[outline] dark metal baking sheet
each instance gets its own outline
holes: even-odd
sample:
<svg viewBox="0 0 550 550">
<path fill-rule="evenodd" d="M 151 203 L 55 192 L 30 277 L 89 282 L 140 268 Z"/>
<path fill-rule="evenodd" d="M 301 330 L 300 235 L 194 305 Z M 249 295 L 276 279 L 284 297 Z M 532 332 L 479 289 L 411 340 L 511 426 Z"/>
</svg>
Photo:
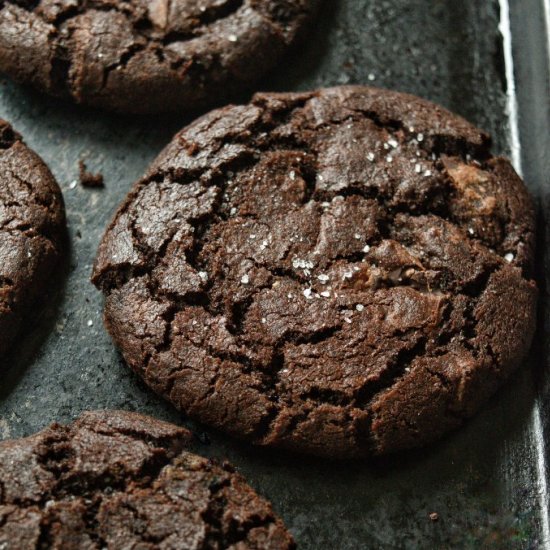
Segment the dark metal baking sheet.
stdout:
<svg viewBox="0 0 550 550">
<path fill-rule="evenodd" d="M 231 459 L 259 491 L 271 499 L 303 549 L 334 548 L 548 548 L 547 456 L 550 405 L 544 374 L 549 352 L 546 334 L 550 328 L 546 305 L 547 215 L 550 211 L 549 70 L 543 0 L 473 0 L 325 0 L 320 17 L 306 41 L 284 61 L 276 74 L 263 82 L 262 89 L 291 90 L 346 83 L 367 83 L 416 93 L 457 111 L 493 134 L 497 152 L 510 153 L 510 135 L 514 135 L 514 154 L 538 203 L 540 216 L 539 263 L 541 298 L 540 328 L 530 363 L 523 367 L 477 417 L 460 430 L 430 448 L 375 462 L 333 463 L 253 449 L 208 430 L 210 443 L 198 447 L 202 453 Z M 0 375 L 0 438 L 26 436 L 52 421 L 68 421 L 85 409 L 118 408 L 137 410 L 180 423 L 186 420 L 150 392 L 126 369 L 101 325 L 101 299 L 88 280 L 98 241 L 113 212 L 133 182 L 186 119 L 151 118 L 135 120 L 78 108 L 43 96 L 5 80 L 0 80 L 0 116 L 9 119 L 49 164 L 62 187 L 67 205 L 71 246 L 70 267 L 59 279 L 60 294 L 37 323 L 21 338 Z M 106 176 L 105 190 L 87 190 L 76 184 L 79 159 Z M 431 512 L 438 512 L 438 522 L 428 519 Z M 509 36 L 508 7 L 512 32 Z M 513 95 L 512 76 L 517 86 Z"/>
</svg>

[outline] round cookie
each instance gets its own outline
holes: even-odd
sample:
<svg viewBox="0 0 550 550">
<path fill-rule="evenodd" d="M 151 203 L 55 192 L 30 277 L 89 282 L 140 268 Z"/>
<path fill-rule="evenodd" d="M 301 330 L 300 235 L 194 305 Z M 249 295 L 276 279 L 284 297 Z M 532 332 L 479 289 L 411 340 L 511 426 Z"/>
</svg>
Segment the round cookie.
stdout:
<svg viewBox="0 0 550 550">
<path fill-rule="evenodd" d="M 70 98 L 76 102 L 126 113 L 148 113 L 193 110 L 227 99 L 251 85 L 278 62 L 310 18 L 319 0 L 46 0 L 33 1 L 7 0 L 0 3 L 0 70 L 20 82 L 28 83 L 54 96 Z"/>
<path fill-rule="evenodd" d="M 276 517 L 269 503 L 259 497 L 228 464 L 220 465 L 186 451 L 192 435 L 185 429 L 134 413 L 118 411 L 85 412 L 73 425 L 64 426 L 56 424 L 28 438 L 0 442 L 0 547 L 6 550 L 45 548 L 69 550 L 113 548 L 166 549 L 290 549 L 296 546 L 280 519 Z"/>
<path fill-rule="evenodd" d="M 350 86 L 298 94 L 258 94 L 247 106 L 230 106 L 207 114 L 180 132 L 156 160 L 119 209 L 101 242 L 92 279 L 105 293 L 105 324 L 127 362 L 152 389 L 198 420 L 256 444 L 281 447 L 329 457 L 353 457 L 392 452 L 432 441 L 473 414 L 525 357 L 535 326 L 536 287 L 531 278 L 534 242 L 534 210 L 526 189 L 507 159 L 491 156 L 488 136 L 458 116 L 419 98 L 385 90 Z"/>
<path fill-rule="evenodd" d="M 5 354 L 29 310 L 48 290 L 51 285 L 51 276 L 60 258 L 65 224 L 64 206 L 60 190 L 50 171 L 40 158 L 24 144 L 19 136 L 8 123 L 0 119 L 0 358 Z"/>
</svg>

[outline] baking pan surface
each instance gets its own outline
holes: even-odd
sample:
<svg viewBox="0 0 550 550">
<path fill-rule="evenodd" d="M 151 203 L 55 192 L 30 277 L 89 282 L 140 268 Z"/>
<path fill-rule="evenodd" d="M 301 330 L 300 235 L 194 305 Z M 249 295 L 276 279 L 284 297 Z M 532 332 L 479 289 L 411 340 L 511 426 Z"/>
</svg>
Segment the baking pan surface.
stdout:
<svg viewBox="0 0 550 550">
<path fill-rule="evenodd" d="M 271 500 L 303 549 L 332 548 L 547 548 L 549 542 L 546 473 L 548 403 L 544 373 L 549 354 L 546 341 L 549 317 L 546 308 L 546 217 L 549 205 L 548 57 L 543 0 L 485 0 L 326 0 L 312 32 L 259 87 L 265 90 L 304 90 L 330 85 L 362 83 L 412 92 L 458 112 L 493 135 L 495 151 L 513 156 L 537 202 L 539 215 L 539 284 L 541 288 L 540 325 L 532 358 L 466 427 L 427 449 L 372 462 L 333 463 L 248 447 L 202 427 L 194 426 L 204 436 L 196 448 L 203 454 L 227 458 L 239 467 L 255 489 Z M 68 422 L 87 409 L 116 408 L 134 410 L 177 422 L 191 424 L 152 393 L 125 367 L 102 325 L 102 298 L 89 282 L 92 262 L 105 227 L 131 185 L 189 117 L 130 118 L 101 113 L 54 100 L 4 79 L 0 81 L 0 117 L 8 119 L 50 166 L 62 188 L 67 206 L 71 251 L 67 267 L 59 276 L 59 289 L 44 315 L 21 338 L 0 372 L 0 438 L 27 436 L 53 421 Z M 105 189 L 87 189 L 78 184 L 78 161 L 83 160 L 92 173 L 103 173 Z"/>
</svg>

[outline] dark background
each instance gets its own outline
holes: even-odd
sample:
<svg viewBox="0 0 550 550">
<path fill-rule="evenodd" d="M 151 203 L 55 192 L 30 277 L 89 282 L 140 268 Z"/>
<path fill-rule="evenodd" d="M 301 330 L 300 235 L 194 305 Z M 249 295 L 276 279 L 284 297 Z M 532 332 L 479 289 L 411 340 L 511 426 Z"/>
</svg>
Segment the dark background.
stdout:
<svg viewBox="0 0 550 550">
<path fill-rule="evenodd" d="M 550 166 L 547 46 L 541 0 L 511 0 L 511 15 L 525 178 L 537 201 L 540 216 L 539 261 L 542 318 L 531 359 L 481 412 L 462 429 L 428 449 L 373 462 L 331 463 L 251 448 L 208 430 L 210 444 L 196 445 L 200 453 L 229 458 L 259 492 L 268 497 L 293 532 L 301 548 L 546 548 L 545 534 L 548 515 L 543 454 L 549 408 L 543 375 L 547 354 L 545 304 L 546 223 Z M 0 439 L 28 435 L 53 421 L 68 421 L 86 409 L 115 408 L 135 410 L 180 423 L 185 419 L 150 392 L 126 369 L 101 324 L 101 295 L 88 283 L 92 262 L 103 230 L 130 186 L 188 118 L 182 117 L 131 119 L 88 110 L 56 101 L 0 78 L 0 117 L 8 119 L 50 166 L 62 188 L 66 202 L 71 245 L 69 264 L 52 289 L 57 298 L 18 342 L 0 371 Z M 456 111 L 493 134 L 496 152 L 509 153 L 509 126 L 502 38 L 499 32 L 499 2 L 490 0 L 326 0 L 311 33 L 258 88 L 282 90 L 308 89 L 327 85 L 363 83 L 413 92 Z M 104 173 L 106 189 L 88 190 L 76 183 L 81 158 L 92 171 Z M 537 429 L 535 415 L 540 412 L 542 431 Z M 438 512 L 438 522 L 428 519 L 431 512 Z"/>
</svg>

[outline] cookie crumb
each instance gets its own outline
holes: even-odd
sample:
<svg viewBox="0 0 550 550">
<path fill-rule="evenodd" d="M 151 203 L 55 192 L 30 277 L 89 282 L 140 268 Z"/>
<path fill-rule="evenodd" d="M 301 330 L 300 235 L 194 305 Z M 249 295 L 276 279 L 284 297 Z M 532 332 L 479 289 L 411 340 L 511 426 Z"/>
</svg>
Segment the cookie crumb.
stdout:
<svg viewBox="0 0 550 550">
<path fill-rule="evenodd" d="M 104 188 L 104 178 L 101 173 L 93 174 L 87 170 L 86 164 L 81 159 L 79 162 L 79 176 L 80 182 L 83 187 L 94 188 Z"/>
</svg>

